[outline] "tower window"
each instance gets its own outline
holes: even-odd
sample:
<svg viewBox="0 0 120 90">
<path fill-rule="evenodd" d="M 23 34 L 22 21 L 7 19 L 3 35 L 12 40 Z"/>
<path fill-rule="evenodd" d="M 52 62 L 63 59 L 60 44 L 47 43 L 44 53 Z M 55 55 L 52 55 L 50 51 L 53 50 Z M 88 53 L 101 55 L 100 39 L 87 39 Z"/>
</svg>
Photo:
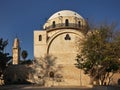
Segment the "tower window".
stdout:
<svg viewBox="0 0 120 90">
<path fill-rule="evenodd" d="M 82 22 L 78 21 L 78 27 L 81 27 L 81 23 Z"/>
<path fill-rule="evenodd" d="M 52 28 L 55 28 L 56 26 L 55 21 L 53 21 L 52 26 Z"/>
<path fill-rule="evenodd" d="M 42 35 L 39 35 L 39 41 L 42 41 Z"/>
<path fill-rule="evenodd" d="M 71 40 L 71 38 L 68 33 L 67 35 L 66 33 L 65 40 Z"/>
<path fill-rule="evenodd" d="M 69 20 L 67 18 L 65 21 L 65 26 L 69 26 Z"/>
</svg>

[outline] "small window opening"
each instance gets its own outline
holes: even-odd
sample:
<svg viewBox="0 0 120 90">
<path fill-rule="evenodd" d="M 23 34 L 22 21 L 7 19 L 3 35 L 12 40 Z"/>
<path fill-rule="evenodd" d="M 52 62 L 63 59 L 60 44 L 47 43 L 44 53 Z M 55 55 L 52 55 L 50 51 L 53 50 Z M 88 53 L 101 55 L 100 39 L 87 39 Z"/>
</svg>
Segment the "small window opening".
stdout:
<svg viewBox="0 0 120 90">
<path fill-rule="evenodd" d="M 55 21 L 53 21 L 52 26 L 52 28 L 55 28 L 56 26 Z"/>
<path fill-rule="evenodd" d="M 66 33 L 65 40 L 71 40 L 71 38 L 68 33 L 67 35 Z"/>
<path fill-rule="evenodd" d="M 81 22 L 79 20 L 78 25 L 78 27 L 81 27 Z"/>
<path fill-rule="evenodd" d="M 65 26 L 69 26 L 69 20 L 67 18 L 65 21 Z"/>
<path fill-rule="evenodd" d="M 39 41 L 42 41 L 42 35 L 39 35 Z"/>
<path fill-rule="evenodd" d="M 52 70 L 49 74 L 50 79 L 51 78 L 54 78 L 54 72 Z"/>
</svg>

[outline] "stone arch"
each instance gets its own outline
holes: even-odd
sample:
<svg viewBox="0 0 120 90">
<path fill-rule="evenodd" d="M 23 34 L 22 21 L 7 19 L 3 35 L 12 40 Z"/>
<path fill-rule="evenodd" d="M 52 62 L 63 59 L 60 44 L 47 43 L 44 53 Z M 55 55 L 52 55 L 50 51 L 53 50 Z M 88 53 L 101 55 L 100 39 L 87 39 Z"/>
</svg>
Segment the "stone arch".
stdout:
<svg viewBox="0 0 120 90">
<path fill-rule="evenodd" d="M 54 35 L 50 38 L 50 40 L 48 41 L 47 54 L 49 53 L 50 46 L 51 44 L 57 36 L 58 37 L 59 35 L 61 35 L 61 34 L 65 34 L 65 33 L 72 33 L 77 35 L 80 36 L 81 38 L 84 38 L 84 35 L 80 31 L 77 31 L 77 30 L 72 30 L 71 28 L 70 30 L 62 30 L 54 34 Z M 82 36 L 82 37 L 81 36 Z"/>
</svg>

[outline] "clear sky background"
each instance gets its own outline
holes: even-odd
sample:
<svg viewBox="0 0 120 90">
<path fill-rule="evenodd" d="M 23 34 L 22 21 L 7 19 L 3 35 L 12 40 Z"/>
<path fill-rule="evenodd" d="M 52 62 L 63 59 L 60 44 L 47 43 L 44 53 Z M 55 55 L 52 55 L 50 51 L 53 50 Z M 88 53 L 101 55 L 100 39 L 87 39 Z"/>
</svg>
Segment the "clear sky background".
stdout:
<svg viewBox="0 0 120 90">
<path fill-rule="evenodd" d="M 3 38 L 4 40 L 8 39 L 9 41 L 9 43 L 6 49 L 6 52 L 9 52 L 12 56 L 12 49 L 13 41 L 17 34 L 18 38 L 19 37 L 22 51 L 23 50 L 27 50 L 29 55 L 28 54 L 28 59 L 33 59 L 33 31 L 42 29 L 42 27 L 48 18 L 53 14 L 61 10 L 72 10 L 78 13 L 83 17 L 86 19 L 87 17 L 88 19 L 88 20 L 98 23 L 104 21 L 113 22 L 113 21 L 118 23 L 118 28 L 120 28 L 120 0 L 0 0 L 0 38 Z"/>
</svg>

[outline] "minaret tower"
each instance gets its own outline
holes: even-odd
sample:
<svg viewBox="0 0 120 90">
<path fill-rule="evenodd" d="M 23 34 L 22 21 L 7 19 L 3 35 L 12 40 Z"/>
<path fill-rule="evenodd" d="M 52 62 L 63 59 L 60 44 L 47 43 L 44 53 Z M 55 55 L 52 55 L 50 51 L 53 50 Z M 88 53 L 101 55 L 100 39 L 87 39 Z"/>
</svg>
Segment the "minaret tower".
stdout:
<svg viewBox="0 0 120 90">
<path fill-rule="evenodd" d="M 15 65 L 19 64 L 20 56 L 20 45 L 19 40 L 20 39 L 16 38 L 14 40 L 12 51 L 12 58 L 13 56 L 12 64 Z"/>
</svg>

